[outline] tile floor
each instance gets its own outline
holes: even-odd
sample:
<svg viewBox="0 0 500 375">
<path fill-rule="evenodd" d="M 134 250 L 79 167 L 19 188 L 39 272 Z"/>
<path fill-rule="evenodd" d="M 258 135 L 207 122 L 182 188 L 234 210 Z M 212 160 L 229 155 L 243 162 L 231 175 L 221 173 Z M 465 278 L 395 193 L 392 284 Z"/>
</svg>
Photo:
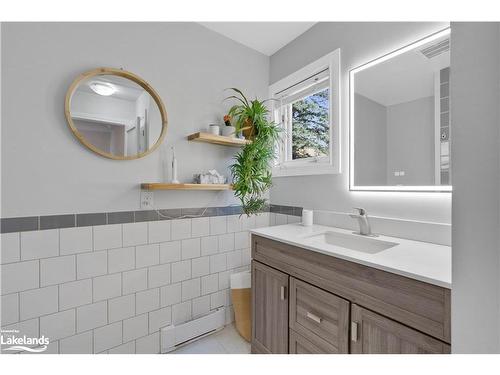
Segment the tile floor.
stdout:
<svg viewBox="0 0 500 375">
<path fill-rule="evenodd" d="M 234 324 L 232 324 L 227 326 L 221 331 L 211 335 L 189 344 L 174 351 L 170 354 L 250 354 L 250 343 L 243 339 L 236 330 Z"/>
</svg>

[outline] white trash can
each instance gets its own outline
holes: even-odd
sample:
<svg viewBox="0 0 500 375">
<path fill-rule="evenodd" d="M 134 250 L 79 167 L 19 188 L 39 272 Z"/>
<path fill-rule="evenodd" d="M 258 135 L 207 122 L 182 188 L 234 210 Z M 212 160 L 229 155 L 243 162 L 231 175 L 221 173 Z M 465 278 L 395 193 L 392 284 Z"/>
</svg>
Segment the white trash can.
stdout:
<svg viewBox="0 0 500 375">
<path fill-rule="evenodd" d="M 251 341 L 251 271 L 246 271 L 230 275 L 230 284 L 232 296 L 233 306 L 235 317 L 235 325 L 237 330 L 242 337 L 249 342 Z"/>
</svg>

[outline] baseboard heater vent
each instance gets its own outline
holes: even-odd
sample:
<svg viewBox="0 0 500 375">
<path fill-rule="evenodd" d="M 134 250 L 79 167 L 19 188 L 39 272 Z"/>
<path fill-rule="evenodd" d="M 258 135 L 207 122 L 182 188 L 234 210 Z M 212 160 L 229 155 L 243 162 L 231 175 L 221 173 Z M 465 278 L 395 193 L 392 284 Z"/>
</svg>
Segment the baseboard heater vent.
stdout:
<svg viewBox="0 0 500 375">
<path fill-rule="evenodd" d="M 201 317 L 188 322 L 177 325 L 171 325 L 161 329 L 161 353 L 168 353 L 178 348 L 222 329 L 225 324 L 225 308 L 223 307 Z"/>
</svg>

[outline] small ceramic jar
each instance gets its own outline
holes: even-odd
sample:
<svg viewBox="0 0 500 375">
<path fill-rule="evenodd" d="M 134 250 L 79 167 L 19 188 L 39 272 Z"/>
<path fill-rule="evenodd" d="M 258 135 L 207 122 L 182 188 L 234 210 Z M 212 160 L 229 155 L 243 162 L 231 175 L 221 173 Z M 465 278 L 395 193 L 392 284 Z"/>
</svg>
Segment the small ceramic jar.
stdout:
<svg viewBox="0 0 500 375">
<path fill-rule="evenodd" d="M 231 137 L 235 137 L 236 133 L 236 130 L 234 126 L 223 126 L 222 129 L 222 135 L 225 136 Z"/>
<path fill-rule="evenodd" d="M 216 135 L 220 135 L 220 126 L 217 124 L 209 124 L 209 130 L 211 134 Z"/>
</svg>

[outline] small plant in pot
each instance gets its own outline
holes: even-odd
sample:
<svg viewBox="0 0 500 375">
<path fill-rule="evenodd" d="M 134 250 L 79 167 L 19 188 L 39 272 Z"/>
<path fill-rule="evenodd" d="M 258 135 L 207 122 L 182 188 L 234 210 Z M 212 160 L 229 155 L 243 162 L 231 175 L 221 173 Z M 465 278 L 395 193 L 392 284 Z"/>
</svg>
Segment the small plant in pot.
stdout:
<svg viewBox="0 0 500 375">
<path fill-rule="evenodd" d="M 231 123 L 232 116 L 228 114 L 226 115 L 225 115 L 223 119 L 225 125 L 222 130 L 222 135 L 231 137 L 235 137 L 236 135 L 236 129 Z"/>
<path fill-rule="evenodd" d="M 241 91 L 235 88 L 230 89 L 236 93 L 225 99 L 239 101 L 229 110 L 229 114 L 234 119 L 236 130 L 244 132 L 246 138 L 253 141 L 247 144 L 236 154 L 234 163 L 230 167 L 233 180 L 234 195 L 240 199 L 244 213 L 249 216 L 259 212 L 266 206 L 267 202 L 264 196 L 272 184 L 271 164 L 275 157 L 276 144 L 280 141 L 281 128 L 269 119 L 269 111 L 265 105 L 266 101 L 256 99 L 249 101 Z"/>
</svg>

